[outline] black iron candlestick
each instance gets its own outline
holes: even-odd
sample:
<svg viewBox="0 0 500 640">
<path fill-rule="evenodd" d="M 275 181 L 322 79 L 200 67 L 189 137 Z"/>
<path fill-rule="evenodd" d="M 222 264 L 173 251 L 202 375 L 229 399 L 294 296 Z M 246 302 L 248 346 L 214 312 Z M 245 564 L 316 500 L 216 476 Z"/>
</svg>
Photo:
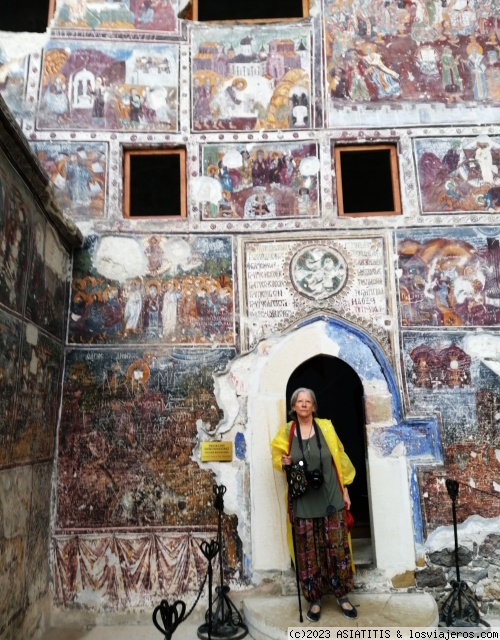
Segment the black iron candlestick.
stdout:
<svg viewBox="0 0 500 640">
<path fill-rule="evenodd" d="M 486 621 L 481 618 L 478 602 L 475 595 L 465 581 L 460 580 L 460 574 L 458 550 L 458 537 L 457 528 L 456 505 L 459 489 L 459 483 L 451 479 L 446 479 L 446 487 L 449 495 L 452 501 L 452 512 L 454 532 L 455 557 L 456 571 L 456 580 L 451 580 L 452 592 L 445 601 L 442 606 L 440 620 L 440 626 L 455 627 L 475 627 L 480 625 L 488 627 L 490 626 Z"/>
<path fill-rule="evenodd" d="M 219 558 L 220 585 L 216 588 L 216 598 L 212 603 L 211 586 L 211 561 L 209 561 L 209 608 L 205 615 L 205 623 L 198 628 L 197 636 L 202 640 L 222 639 L 239 640 L 248 634 L 248 630 L 238 610 L 227 595 L 230 590 L 228 586 L 224 584 L 223 565 L 222 515 L 224 508 L 224 502 L 223 497 L 227 488 L 223 485 L 213 485 L 214 505 L 218 512 L 218 527 L 217 542 Z M 215 604 L 215 613 L 212 609 Z"/>
</svg>

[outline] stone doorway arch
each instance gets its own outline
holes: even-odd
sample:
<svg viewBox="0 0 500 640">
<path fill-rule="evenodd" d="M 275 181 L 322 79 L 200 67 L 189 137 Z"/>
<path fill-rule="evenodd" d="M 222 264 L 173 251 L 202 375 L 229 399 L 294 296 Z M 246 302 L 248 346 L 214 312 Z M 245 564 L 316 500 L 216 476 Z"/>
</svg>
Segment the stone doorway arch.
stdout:
<svg viewBox="0 0 500 640">
<path fill-rule="evenodd" d="M 262 341 L 252 353 L 237 360 L 229 375 L 233 386 L 240 386 L 240 395 L 247 395 L 246 429 L 250 478 L 250 569 L 254 573 L 289 570 L 290 560 L 286 544 L 286 510 L 284 502 L 284 481 L 280 474 L 272 469 L 269 445 L 279 427 L 286 419 L 286 386 L 291 373 L 305 360 L 321 354 L 342 359 L 356 371 L 362 381 L 366 421 L 369 500 L 371 504 L 371 526 L 375 565 L 380 576 L 391 578 L 416 569 L 416 543 L 419 537 L 418 493 L 412 485 L 412 471 L 416 459 L 406 445 L 412 439 L 407 430 L 415 427 L 410 422 L 402 420 L 399 389 L 391 366 L 380 345 L 361 329 L 340 320 L 322 315 L 305 321 L 281 336 Z M 431 418 L 419 420 L 419 434 L 427 433 L 429 440 L 436 441 L 437 421 Z M 434 459 L 439 459 L 439 448 L 436 444 L 433 451 Z"/>
</svg>

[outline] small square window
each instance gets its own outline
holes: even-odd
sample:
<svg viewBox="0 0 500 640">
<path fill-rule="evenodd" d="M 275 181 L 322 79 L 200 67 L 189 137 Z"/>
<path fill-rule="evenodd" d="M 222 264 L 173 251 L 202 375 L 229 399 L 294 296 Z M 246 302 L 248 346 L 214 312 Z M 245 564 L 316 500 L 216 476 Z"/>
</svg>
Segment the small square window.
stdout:
<svg viewBox="0 0 500 640">
<path fill-rule="evenodd" d="M 193 20 L 202 22 L 209 21 L 265 21 L 301 19 L 309 15 L 309 0 L 253 0 L 249 2 L 236 2 L 232 0 L 193 0 Z"/>
<path fill-rule="evenodd" d="M 2 11 L 0 11 L 0 31 L 19 32 L 29 32 L 44 33 L 47 29 L 49 23 L 53 16 L 54 10 L 55 0 L 17 0 L 14 2 L 10 2 L 7 7 L 2 7 Z"/>
<path fill-rule="evenodd" d="M 335 158 L 338 216 L 379 216 L 400 215 L 402 211 L 399 184 L 397 149 L 395 144 L 369 145 L 335 146 Z"/>
<path fill-rule="evenodd" d="M 124 150 L 124 217 L 156 217 L 173 218 L 186 217 L 186 150 L 177 148 L 165 150 Z"/>
</svg>

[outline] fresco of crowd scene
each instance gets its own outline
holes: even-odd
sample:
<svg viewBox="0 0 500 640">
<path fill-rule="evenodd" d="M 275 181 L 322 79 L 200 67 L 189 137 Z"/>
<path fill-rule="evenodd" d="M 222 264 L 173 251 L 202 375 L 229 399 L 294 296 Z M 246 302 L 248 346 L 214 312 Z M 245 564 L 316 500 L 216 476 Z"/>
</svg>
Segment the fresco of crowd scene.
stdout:
<svg viewBox="0 0 500 640">
<path fill-rule="evenodd" d="M 111 286 L 102 278 L 87 277 L 73 281 L 70 323 L 70 343 L 97 343 L 124 341 L 135 342 L 156 341 L 179 343 L 202 343 L 215 341 L 225 343 L 234 343 L 232 285 L 229 280 L 223 287 L 219 280 L 200 274 L 167 279 L 153 278 L 147 279 L 133 278 L 122 286 Z"/>
<path fill-rule="evenodd" d="M 216 217 L 257 219 L 306 215 L 313 216 L 319 215 L 318 191 L 318 180 L 319 164 L 317 144 L 303 144 L 299 145 L 283 143 L 279 145 L 261 145 L 256 148 L 252 145 L 217 146 L 208 145 L 203 147 L 203 175 L 216 181 L 218 185 L 204 183 L 209 192 L 206 197 L 203 213 L 204 218 Z"/>
<path fill-rule="evenodd" d="M 396 100 L 428 101 L 431 95 L 434 100 L 448 102 L 500 100 L 500 63 L 498 54 L 499 22 L 499 9 L 497 0 L 480 0 L 476 2 L 437 0 L 371 0 L 354 0 L 350 1 L 326 0 L 324 21 L 327 93 L 331 109 L 338 100 L 359 102 Z"/>
</svg>

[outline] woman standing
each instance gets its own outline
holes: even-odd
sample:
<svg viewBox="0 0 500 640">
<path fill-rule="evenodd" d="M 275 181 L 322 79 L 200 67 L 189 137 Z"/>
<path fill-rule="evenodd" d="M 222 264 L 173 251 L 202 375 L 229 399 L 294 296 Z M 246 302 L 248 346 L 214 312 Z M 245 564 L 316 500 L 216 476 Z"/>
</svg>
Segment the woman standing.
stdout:
<svg viewBox="0 0 500 640">
<path fill-rule="evenodd" d="M 285 471 L 293 463 L 302 463 L 309 478 L 307 492 L 302 496 L 293 500 L 291 505 L 294 516 L 297 558 L 293 559 L 293 549 L 289 535 L 289 546 L 292 558 L 298 565 L 298 575 L 302 591 L 309 604 L 307 618 L 312 621 L 319 621 L 321 613 L 321 597 L 329 592 L 335 595 L 344 615 L 349 618 L 355 618 L 359 615 L 347 596 L 353 586 L 353 567 L 351 558 L 350 539 L 346 522 L 346 510 L 350 509 L 350 499 L 346 485 L 351 484 L 355 475 L 355 470 L 330 420 L 315 418 L 317 404 L 314 392 L 306 388 L 299 388 L 292 395 L 290 403 L 293 420 L 282 426 L 271 444 L 273 465 L 276 469 Z"/>
</svg>

